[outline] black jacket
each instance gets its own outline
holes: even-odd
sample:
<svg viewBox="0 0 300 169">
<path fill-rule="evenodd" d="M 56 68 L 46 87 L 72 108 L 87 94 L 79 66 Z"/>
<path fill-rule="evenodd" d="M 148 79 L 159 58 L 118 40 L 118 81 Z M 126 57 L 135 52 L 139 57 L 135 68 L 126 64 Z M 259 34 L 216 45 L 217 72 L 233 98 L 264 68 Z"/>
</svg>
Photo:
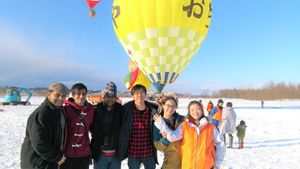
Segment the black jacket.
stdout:
<svg viewBox="0 0 300 169">
<path fill-rule="evenodd" d="M 120 133 L 119 144 L 119 148 L 118 155 L 121 160 L 123 160 L 128 157 L 128 153 L 129 139 L 131 135 L 133 117 L 132 113 L 134 108 L 134 101 L 131 101 L 123 105 L 124 109 L 124 112 L 122 120 L 122 125 Z M 151 118 L 153 115 L 157 113 L 158 106 L 152 103 L 145 101 L 147 107 L 150 108 L 151 112 Z M 148 120 L 150 120 L 151 127 L 150 125 L 151 133 L 151 140 L 153 141 L 153 135 L 154 120 L 152 118 Z M 157 162 L 157 152 L 153 142 L 153 143 L 152 146 L 155 162 L 156 164 Z"/>
<path fill-rule="evenodd" d="M 110 111 L 108 112 L 107 109 L 102 102 L 96 105 L 96 106 L 93 124 L 92 129 L 92 138 L 91 142 L 92 154 L 92 158 L 96 161 L 97 161 L 99 157 L 103 147 L 107 144 L 110 144 L 109 147 L 116 150 L 118 154 L 118 148 L 119 136 L 121 124 L 121 117 L 123 113 L 123 107 L 121 104 L 117 103 L 114 104 L 114 108 Z M 110 139 L 114 139 L 112 140 L 108 140 L 111 142 L 106 142 L 104 143 L 104 135 L 108 135 Z M 106 117 L 110 115 L 110 118 Z M 107 113 L 111 113 L 109 114 L 105 114 Z M 106 134 L 109 133 L 111 134 Z"/>
<path fill-rule="evenodd" d="M 24 141 L 22 145 L 21 152 L 21 169 L 57 169 L 58 167 L 57 162 L 62 159 L 63 154 L 62 152 L 64 136 L 64 128 L 65 122 L 63 114 L 60 109 L 48 101 L 47 97 L 44 102 L 29 116 L 27 123 L 25 136 Z"/>
</svg>

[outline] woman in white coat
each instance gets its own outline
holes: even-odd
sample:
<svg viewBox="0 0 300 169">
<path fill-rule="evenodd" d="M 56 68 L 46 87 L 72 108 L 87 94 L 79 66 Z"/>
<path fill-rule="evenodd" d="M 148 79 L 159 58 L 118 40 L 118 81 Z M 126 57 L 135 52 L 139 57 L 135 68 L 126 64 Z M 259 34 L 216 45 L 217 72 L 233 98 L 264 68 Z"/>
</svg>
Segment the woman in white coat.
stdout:
<svg viewBox="0 0 300 169">
<path fill-rule="evenodd" d="M 232 148 L 233 142 L 233 133 L 235 132 L 236 128 L 236 114 L 232 106 L 232 104 L 231 102 L 227 102 L 226 107 L 223 108 L 222 118 L 222 122 L 220 128 L 220 133 L 223 134 L 225 142 L 226 144 L 226 134 L 230 135 L 229 136 L 229 146 L 226 148 Z"/>
</svg>

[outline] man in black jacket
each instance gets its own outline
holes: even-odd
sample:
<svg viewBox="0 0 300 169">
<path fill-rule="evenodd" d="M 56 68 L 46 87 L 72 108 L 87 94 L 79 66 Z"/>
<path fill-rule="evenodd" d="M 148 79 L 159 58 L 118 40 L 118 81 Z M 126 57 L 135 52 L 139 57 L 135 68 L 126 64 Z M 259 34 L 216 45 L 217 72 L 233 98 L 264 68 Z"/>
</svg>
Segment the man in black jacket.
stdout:
<svg viewBox="0 0 300 169">
<path fill-rule="evenodd" d="M 60 83 L 52 83 L 49 87 L 48 95 L 45 100 L 29 117 L 27 123 L 25 136 L 24 141 L 22 145 L 21 152 L 21 169 L 58 169 L 59 167 L 66 159 L 63 154 L 64 132 L 65 119 L 63 114 L 61 108 L 65 100 L 68 93 L 68 88 L 64 84 Z"/>
<path fill-rule="evenodd" d="M 91 144 L 92 146 L 92 156 L 94 160 L 94 169 L 121 169 L 121 161 L 118 157 L 118 145 L 122 114 L 123 114 L 123 106 L 119 103 L 116 102 L 117 96 L 117 86 L 112 82 L 110 82 L 105 85 L 103 92 L 103 102 L 99 103 L 96 107 L 93 125 L 92 138 Z"/>
<path fill-rule="evenodd" d="M 129 169 L 139 169 L 142 162 L 145 169 L 155 169 L 157 161 L 157 154 L 156 149 L 154 145 L 152 133 L 153 129 L 153 120 L 152 116 L 157 113 L 158 106 L 149 102 L 145 101 L 146 97 L 147 90 L 143 85 L 137 84 L 132 88 L 131 93 L 133 97 L 133 101 L 131 101 L 123 105 L 124 109 L 124 112 L 122 120 L 122 125 L 120 133 L 119 144 L 119 149 L 118 153 L 120 159 L 122 160 L 128 157 L 128 165 Z"/>
</svg>

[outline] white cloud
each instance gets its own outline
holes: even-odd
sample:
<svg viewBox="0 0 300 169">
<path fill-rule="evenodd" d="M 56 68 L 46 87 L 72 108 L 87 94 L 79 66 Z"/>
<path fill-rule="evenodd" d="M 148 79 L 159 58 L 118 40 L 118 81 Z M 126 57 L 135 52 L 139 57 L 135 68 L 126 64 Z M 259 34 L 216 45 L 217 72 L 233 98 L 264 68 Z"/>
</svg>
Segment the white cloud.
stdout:
<svg viewBox="0 0 300 169">
<path fill-rule="evenodd" d="M 82 64 L 63 56 L 65 53 L 60 55 L 51 51 L 43 50 L 41 49 L 30 39 L 21 34 L 19 34 L 11 29 L 6 28 L 0 24 L 3 29 L 0 30 L 1 39 L 0 40 L 0 86 L 5 86 L 10 85 L 30 87 L 40 87 L 45 86 L 54 81 L 60 81 L 64 82 L 70 86 L 75 82 L 80 81 L 97 88 L 102 87 L 102 83 L 108 81 L 105 79 L 117 80 L 106 72 L 103 72 L 100 67 Z"/>
</svg>

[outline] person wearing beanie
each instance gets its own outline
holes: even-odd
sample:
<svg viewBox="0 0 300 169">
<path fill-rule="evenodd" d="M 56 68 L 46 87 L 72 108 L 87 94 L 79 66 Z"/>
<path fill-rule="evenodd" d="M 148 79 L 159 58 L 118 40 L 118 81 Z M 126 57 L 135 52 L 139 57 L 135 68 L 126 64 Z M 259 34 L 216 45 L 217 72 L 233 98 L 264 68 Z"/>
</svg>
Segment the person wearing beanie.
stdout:
<svg viewBox="0 0 300 169">
<path fill-rule="evenodd" d="M 223 104 L 225 102 L 221 99 L 219 99 L 218 102 L 218 104 L 221 103 Z"/>
<path fill-rule="evenodd" d="M 103 91 L 104 95 L 104 97 L 107 96 L 112 96 L 116 97 L 117 95 L 117 85 L 116 87 L 115 83 L 111 82 L 107 82 L 109 83 L 105 84 Z"/>
<path fill-rule="evenodd" d="M 62 83 L 53 82 L 49 87 L 47 96 L 42 104 L 32 112 L 27 121 L 25 137 L 21 149 L 21 160 L 20 169 L 34 169 L 38 168 L 59 169 L 61 165 L 65 162 L 66 158 L 63 153 L 64 134 L 65 120 L 62 110 L 62 106 L 64 103 L 67 95 L 69 91 L 67 87 Z"/>
<path fill-rule="evenodd" d="M 157 115 L 154 116 L 155 126 L 164 134 L 168 141 L 173 142 L 180 140 L 182 141 L 181 148 L 181 153 L 182 161 L 181 168 L 186 169 L 196 168 L 199 169 L 209 169 L 213 168 L 215 169 L 219 169 L 221 165 L 225 155 L 226 149 L 222 136 L 213 124 L 209 123 L 208 119 L 205 117 L 202 105 L 197 101 L 191 101 L 188 106 L 188 112 L 187 119 L 183 122 L 174 130 L 170 129 L 170 128 L 166 123 L 161 116 Z"/>
<path fill-rule="evenodd" d="M 60 169 L 88 169 L 91 161 L 91 151 L 89 134 L 91 131 L 92 124 L 94 116 L 94 109 L 93 105 L 87 102 L 87 94 L 88 90 L 86 86 L 82 83 L 75 83 L 71 89 L 71 97 L 67 99 L 64 106 L 64 110 L 66 121 L 66 131 L 67 135 L 65 144 L 64 153 L 67 158 L 65 162 L 61 165 Z"/>
<path fill-rule="evenodd" d="M 92 157 L 94 160 L 94 169 L 121 169 L 121 161 L 118 157 L 118 148 L 120 128 L 121 128 L 122 116 L 124 110 L 122 105 L 116 101 L 117 99 L 117 87 L 114 82 L 110 82 L 105 85 L 103 91 L 103 102 L 98 103 L 96 106 L 95 115 L 93 125 L 92 139 L 91 143 L 92 149 Z"/>
<path fill-rule="evenodd" d="M 247 128 L 246 124 L 244 120 L 241 120 L 238 126 L 236 127 L 238 140 L 239 144 L 239 147 L 237 148 L 241 149 L 244 148 L 244 140 L 246 129 Z"/>
<path fill-rule="evenodd" d="M 140 84 L 136 84 L 131 90 L 133 100 L 123 105 L 124 106 L 124 110 L 122 123 L 122 127 L 120 132 L 119 147 L 119 158 L 122 160 L 128 157 L 128 169 L 139 169 L 142 162 L 145 169 L 155 169 L 157 161 L 157 152 L 154 144 L 153 137 L 153 128 L 154 126 L 153 115 L 157 113 L 158 106 L 156 104 L 146 101 L 147 88 Z"/>
<path fill-rule="evenodd" d="M 121 99 L 117 96 L 118 90 L 117 92 L 117 87 L 114 82 L 107 82 L 109 83 L 105 84 L 103 91 L 101 93 L 101 99 L 99 100 L 102 100 L 98 103 L 103 102 L 103 99 L 105 95 L 112 95 L 116 96 L 116 98 L 115 102 L 120 103 L 118 104 L 122 104 L 122 103 Z"/>
<path fill-rule="evenodd" d="M 219 99 L 216 106 L 214 106 L 209 114 L 209 116 L 210 122 L 216 126 L 216 128 L 219 128 L 219 125 L 222 119 L 222 115 L 223 105 L 224 101 L 221 99 Z"/>
</svg>

